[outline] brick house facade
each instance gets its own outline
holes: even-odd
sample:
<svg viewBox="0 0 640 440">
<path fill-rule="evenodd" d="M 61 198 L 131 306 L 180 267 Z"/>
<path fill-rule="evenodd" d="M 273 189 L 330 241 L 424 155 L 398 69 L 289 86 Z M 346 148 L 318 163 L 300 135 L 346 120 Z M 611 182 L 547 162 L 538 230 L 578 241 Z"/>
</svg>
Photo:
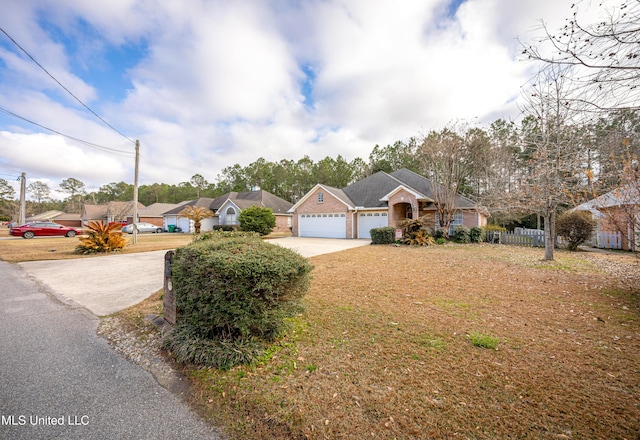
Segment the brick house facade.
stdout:
<svg viewBox="0 0 640 440">
<path fill-rule="evenodd" d="M 432 183 L 424 177 L 405 169 L 401 169 L 393 173 L 380 172 L 340 189 L 318 184 L 290 209 L 292 216 L 292 233 L 296 236 L 345 238 L 370 238 L 369 232 L 372 227 L 393 226 L 405 218 L 417 218 L 426 216 L 432 227 L 436 228 L 436 215 L 434 201 L 432 197 Z M 460 194 L 456 200 L 456 214 L 457 224 L 469 227 L 486 225 L 487 214 L 485 210 Z"/>
</svg>

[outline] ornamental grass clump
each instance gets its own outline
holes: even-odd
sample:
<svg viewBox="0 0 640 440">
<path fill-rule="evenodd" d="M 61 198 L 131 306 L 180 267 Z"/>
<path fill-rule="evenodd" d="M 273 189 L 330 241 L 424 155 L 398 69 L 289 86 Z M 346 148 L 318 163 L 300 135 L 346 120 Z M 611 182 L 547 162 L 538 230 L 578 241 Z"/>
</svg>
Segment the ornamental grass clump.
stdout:
<svg viewBox="0 0 640 440">
<path fill-rule="evenodd" d="M 120 251 L 127 244 L 127 240 L 123 236 L 121 230 L 121 224 L 117 223 L 113 223 L 107 224 L 103 222 L 92 221 L 87 224 L 88 233 L 86 237 L 79 237 L 80 243 L 75 249 L 73 253 L 82 254 L 105 253 Z"/>
<path fill-rule="evenodd" d="M 263 241 L 255 235 L 217 233 L 177 250 L 173 259 L 172 276 L 178 314 L 176 328 L 166 336 L 165 345 L 180 362 L 224 369 L 253 362 L 286 330 L 285 320 L 302 311 L 301 300 L 308 290 L 312 267 L 307 260 L 295 252 Z"/>
</svg>

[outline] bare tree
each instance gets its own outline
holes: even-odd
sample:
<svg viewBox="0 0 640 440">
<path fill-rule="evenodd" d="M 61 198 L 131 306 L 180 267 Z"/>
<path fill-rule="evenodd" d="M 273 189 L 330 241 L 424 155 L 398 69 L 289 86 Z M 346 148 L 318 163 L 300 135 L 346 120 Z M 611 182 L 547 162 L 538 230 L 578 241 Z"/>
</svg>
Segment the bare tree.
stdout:
<svg viewBox="0 0 640 440">
<path fill-rule="evenodd" d="M 531 59 L 542 61 L 548 65 L 557 65 L 570 68 L 567 72 L 569 83 L 566 87 L 572 92 L 564 98 L 567 105 L 584 110 L 605 110 L 640 109 L 640 19 L 640 0 L 619 0 L 599 3 L 600 19 L 594 23 L 586 23 L 579 9 L 585 2 L 578 1 L 572 5 L 573 13 L 565 26 L 557 32 L 550 31 L 545 23 L 541 26 L 545 35 L 535 44 L 524 44 L 523 53 Z"/>
<path fill-rule="evenodd" d="M 520 180 L 512 198 L 514 205 L 520 205 L 520 209 L 541 215 L 544 220 L 545 238 L 545 260 L 553 260 L 555 243 L 555 218 L 560 205 L 568 202 L 572 195 L 582 182 L 581 178 L 585 171 L 581 166 L 579 151 L 581 146 L 577 139 L 580 132 L 575 126 L 575 114 L 570 107 L 565 105 L 564 95 L 567 91 L 565 69 L 558 65 L 541 71 L 526 93 L 523 111 L 528 116 L 523 123 L 522 133 L 524 145 L 522 153 L 525 159 L 526 173 Z"/>
<path fill-rule="evenodd" d="M 468 143 L 464 134 L 458 134 L 463 130 L 459 127 L 446 128 L 439 132 L 432 131 L 424 137 L 418 151 L 418 155 L 423 173 L 432 181 L 432 195 L 436 210 L 438 226 L 447 234 L 457 209 L 456 202 L 457 196 L 464 184 L 470 176 L 472 168 L 470 165 L 472 153 L 468 147 Z"/>
<path fill-rule="evenodd" d="M 485 156 L 475 167 L 479 172 L 484 173 L 486 184 L 484 190 L 478 195 L 478 202 L 483 206 L 487 207 L 491 213 L 494 222 L 507 222 L 521 217 L 522 212 L 515 210 L 509 195 L 513 194 L 522 175 L 520 159 L 521 146 L 518 127 L 513 123 L 502 120 L 498 120 L 491 124 L 488 132 L 489 140 L 489 150 L 484 152 Z"/>
</svg>

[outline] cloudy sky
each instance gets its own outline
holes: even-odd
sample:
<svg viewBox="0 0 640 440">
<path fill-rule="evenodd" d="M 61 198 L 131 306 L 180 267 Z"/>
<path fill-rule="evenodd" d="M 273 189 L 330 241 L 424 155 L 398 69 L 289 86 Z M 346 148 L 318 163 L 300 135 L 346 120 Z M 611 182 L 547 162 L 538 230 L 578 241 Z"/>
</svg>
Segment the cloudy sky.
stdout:
<svg viewBox="0 0 640 440">
<path fill-rule="evenodd" d="M 0 60 L 0 176 L 18 187 L 17 176 L 26 171 L 28 183 L 41 179 L 54 190 L 64 178 L 75 177 L 92 191 L 109 182 L 133 182 L 133 139 L 141 141 L 140 184 L 179 183 L 198 173 L 213 183 L 222 168 L 238 163 L 244 166 L 261 157 L 271 161 L 309 156 L 314 160 L 341 154 L 345 159 L 366 158 L 375 144 L 385 145 L 443 127 L 454 120 L 475 121 L 483 126 L 499 118 L 516 119 L 521 88 L 537 69 L 534 65 L 519 60 L 522 42 L 540 35 L 540 21 L 557 30 L 571 14 L 572 0 L 236 0 L 161 1 L 157 0 L 0 0 Z M 71 96 L 24 53 L 9 36 L 76 97 Z M 87 143 L 82 143 L 36 126 L 17 116 Z M 116 129 L 111 129 L 77 101 L 81 102 Z"/>
</svg>

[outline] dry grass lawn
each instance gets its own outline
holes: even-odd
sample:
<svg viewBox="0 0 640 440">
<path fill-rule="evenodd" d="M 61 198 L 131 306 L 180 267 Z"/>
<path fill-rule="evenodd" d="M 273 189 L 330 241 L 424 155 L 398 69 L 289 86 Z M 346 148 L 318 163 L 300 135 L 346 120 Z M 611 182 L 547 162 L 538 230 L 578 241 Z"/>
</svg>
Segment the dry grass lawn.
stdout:
<svg viewBox="0 0 640 440">
<path fill-rule="evenodd" d="M 258 366 L 236 368 L 226 372 L 204 369 L 185 369 L 194 386 L 194 404 L 216 425 L 223 425 L 232 439 L 342 439 L 541 438 L 640 439 L 640 269 L 633 257 L 558 252 L 556 262 L 541 262 L 542 250 L 488 245 L 448 245 L 423 248 L 372 246 L 311 258 L 315 268 L 305 314 L 292 321 L 295 330 Z M 473 345 L 470 334 L 483 334 L 499 344 L 495 350 Z"/>
<path fill-rule="evenodd" d="M 0 240 L 0 260 L 11 262 L 16 262 L 42 260 L 81 258 L 92 258 L 96 255 L 79 255 L 72 253 L 79 242 L 78 238 L 56 237 L 47 237 L 45 238 L 24 239 L 20 238 Z M 135 245 L 129 244 L 119 253 L 132 253 L 158 250 L 171 249 L 191 243 L 192 234 L 138 234 L 138 241 Z M 124 234 L 127 239 L 131 244 L 131 236 Z M 8 236 L 8 230 L 5 234 L 0 233 L 0 237 Z"/>
<path fill-rule="evenodd" d="M 430 439 L 453 438 L 484 439 L 507 438 L 548 439 L 640 439 L 640 266 L 632 256 L 558 252 L 556 262 L 541 262 L 543 250 L 489 245 L 448 245 L 423 248 L 371 246 L 311 258 L 315 268 L 304 314 L 291 321 L 293 330 L 260 364 L 224 372 L 206 369 L 184 368 L 192 383 L 192 404 L 213 423 L 224 428 L 232 439 Z M 27 240 L 0 240 L 0 259 L 10 261 L 71 258 L 78 239 L 50 238 Z M 118 314 L 129 330 L 151 331 L 143 316 L 161 310 L 161 294 L 156 294 L 146 301 Z M 191 242 L 188 234 L 139 235 L 139 244 L 125 248 L 124 253 L 174 248 Z M 475 346 L 470 336 L 479 334 L 498 344 L 496 350 Z"/>
</svg>

